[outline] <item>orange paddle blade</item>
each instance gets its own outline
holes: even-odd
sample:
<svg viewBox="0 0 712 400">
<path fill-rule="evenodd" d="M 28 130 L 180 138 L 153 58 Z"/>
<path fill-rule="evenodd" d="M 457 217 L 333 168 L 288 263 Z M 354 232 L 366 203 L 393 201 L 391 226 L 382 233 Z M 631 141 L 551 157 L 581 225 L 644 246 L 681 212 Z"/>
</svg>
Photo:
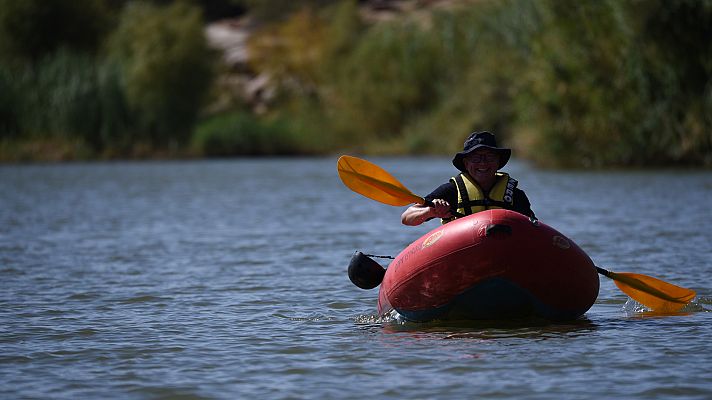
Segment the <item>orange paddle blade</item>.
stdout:
<svg viewBox="0 0 712 400">
<path fill-rule="evenodd" d="M 640 274 L 623 272 L 621 273 L 609 272 L 608 277 L 614 280 L 615 284 L 625 293 L 633 299 L 657 312 L 675 312 L 681 309 L 695 297 L 696 292 L 690 289 L 680 287 L 652 277 Z"/>
<path fill-rule="evenodd" d="M 409 191 L 405 186 L 387 172 L 378 166 L 368 161 L 356 157 L 344 155 L 340 157 L 337 163 L 337 167 L 339 175 L 343 183 L 353 191 L 366 197 L 380 202 L 386 204 L 396 206 L 403 206 L 415 203 L 423 204 L 425 200 Z"/>
</svg>

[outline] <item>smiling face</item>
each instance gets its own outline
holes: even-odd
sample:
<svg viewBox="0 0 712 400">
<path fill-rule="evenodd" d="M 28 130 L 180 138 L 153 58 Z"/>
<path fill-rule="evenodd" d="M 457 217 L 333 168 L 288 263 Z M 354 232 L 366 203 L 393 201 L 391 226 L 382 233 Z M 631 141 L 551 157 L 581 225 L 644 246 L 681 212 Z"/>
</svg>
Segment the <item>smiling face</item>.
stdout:
<svg viewBox="0 0 712 400">
<path fill-rule="evenodd" d="M 495 175 L 499 166 L 500 157 L 498 153 L 492 150 L 481 148 L 469 154 L 463 158 L 463 163 L 468 173 L 478 184 L 484 191 L 489 191 L 496 181 L 496 177 Z"/>
</svg>

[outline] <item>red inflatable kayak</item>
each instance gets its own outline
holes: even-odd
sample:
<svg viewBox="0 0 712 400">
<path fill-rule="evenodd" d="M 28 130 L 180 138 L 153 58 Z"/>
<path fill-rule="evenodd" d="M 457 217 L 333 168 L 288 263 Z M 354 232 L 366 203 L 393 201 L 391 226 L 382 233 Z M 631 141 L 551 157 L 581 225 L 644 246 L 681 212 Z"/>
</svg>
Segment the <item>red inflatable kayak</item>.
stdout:
<svg viewBox="0 0 712 400">
<path fill-rule="evenodd" d="M 578 318 L 591 307 L 598 295 L 599 279 L 593 262 L 575 243 L 551 227 L 512 211 L 497 209 L 477 213 L 454 221 L 433 230 L 411 244 L 397 256 L 386 271 L 379 293 L 378 311 L 382 315 L 394 310 L 407 319 L 413 321 L 427 321 L 437 319 L 504 319 L 524 317 L 540 317 L 551 320 L 566 320 Z"/>
</svg>

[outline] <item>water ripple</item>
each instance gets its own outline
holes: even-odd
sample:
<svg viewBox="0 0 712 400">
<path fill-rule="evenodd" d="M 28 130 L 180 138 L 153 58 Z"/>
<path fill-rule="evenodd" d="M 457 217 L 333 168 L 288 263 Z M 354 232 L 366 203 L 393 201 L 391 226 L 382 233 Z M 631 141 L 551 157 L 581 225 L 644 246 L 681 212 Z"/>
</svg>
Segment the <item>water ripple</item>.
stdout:
<svg viewBox="0 0 712 400">
<path fill-rule="evenodd" d="M 602 279 L 599 298 L 582 319 L 561 325 L 535 321 L 456 321 L 413 324 L 395 314 L 376 316 L 377 290 L 363 291 L 351 285 L 345 271 L 355 249 L 392 256 L 435 225 L 407 228 L 399 225 L 400 210 L 363 199 L 342 186 L 334 172 L 334 159 L 279 159 L 200 162 L 119 163 L 0 167 L 0 276 L 3 280 L 0 295 L 0 373 L 3 377 L 2 396 L 9 398 L 184 398 L 188 399 L 289 398 L 508 398 L 547 399 L 622 398 L 709 398 L 712 388 L 704 377 L 712 376 L 712 360 L 709 349 L 712 302 L 707 285 L 712 236 L 703 228 L 712 224 L 705 202 L 695 201 L 708 195 L 709 173 L 577 172 L 537 171 L 512 161 L 511 172 L 520 180 L 540 218 L 576 240 L 598 263 L 614 270 L 644 273 L 697 290 L 699 296 L 678 314 L 655 315 L 628 299 L 610 280 Z M 384 166 L 421 194 L 452 174 L 448 159 L 383 159 Z M 660 193 L 677 193 L 679 202 L 657 202 Z M 275 189 L 256 202 L 256 187 Z M 688 368 L 669 368 L 683 360 Z"/>
</svg>

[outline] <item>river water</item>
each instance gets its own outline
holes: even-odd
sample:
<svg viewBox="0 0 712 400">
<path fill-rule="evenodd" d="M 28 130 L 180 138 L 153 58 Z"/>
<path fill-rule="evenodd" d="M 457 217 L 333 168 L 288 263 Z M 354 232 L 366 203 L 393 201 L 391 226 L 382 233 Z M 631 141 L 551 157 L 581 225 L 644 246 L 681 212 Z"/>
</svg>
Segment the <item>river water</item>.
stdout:
<svg viewBox="0 0 712 400">
<path fill-rule="evenodd" d="M 563 324 L 405 324 L 375 316 L 377 290 L 359 290 L 346 278 L 347 263 L 355 250 L 391 256 L 438 224 L 434 221 L 418 227 L 400 226 L 400 208 L 383 205 L 350 192 L 338 179 L 335 158 L 167 162 L 143 162 L 0 166 L 0 398 L 205 399 L 267 398 L 272 399 L 451 399 L 478 398 L 587 399 L 591 398 L 712 399 L 712 291 L 709 278 L 712 267 L 712 172 L 696 171 L 557 172 L 536 170 L 514 161 L 505 169 L 519 180 L 539 218 L 577 242 L 599 266 L 616 271 L 639 272 L 696 290 L 699 296 L 678 315 L 653 315 L 630 300 L 604 277 L 598 300 L 581 320 Z M 422 196 L 453 174 L 448 158 L 378 158 L 372 159 Z"/>
</svg>

